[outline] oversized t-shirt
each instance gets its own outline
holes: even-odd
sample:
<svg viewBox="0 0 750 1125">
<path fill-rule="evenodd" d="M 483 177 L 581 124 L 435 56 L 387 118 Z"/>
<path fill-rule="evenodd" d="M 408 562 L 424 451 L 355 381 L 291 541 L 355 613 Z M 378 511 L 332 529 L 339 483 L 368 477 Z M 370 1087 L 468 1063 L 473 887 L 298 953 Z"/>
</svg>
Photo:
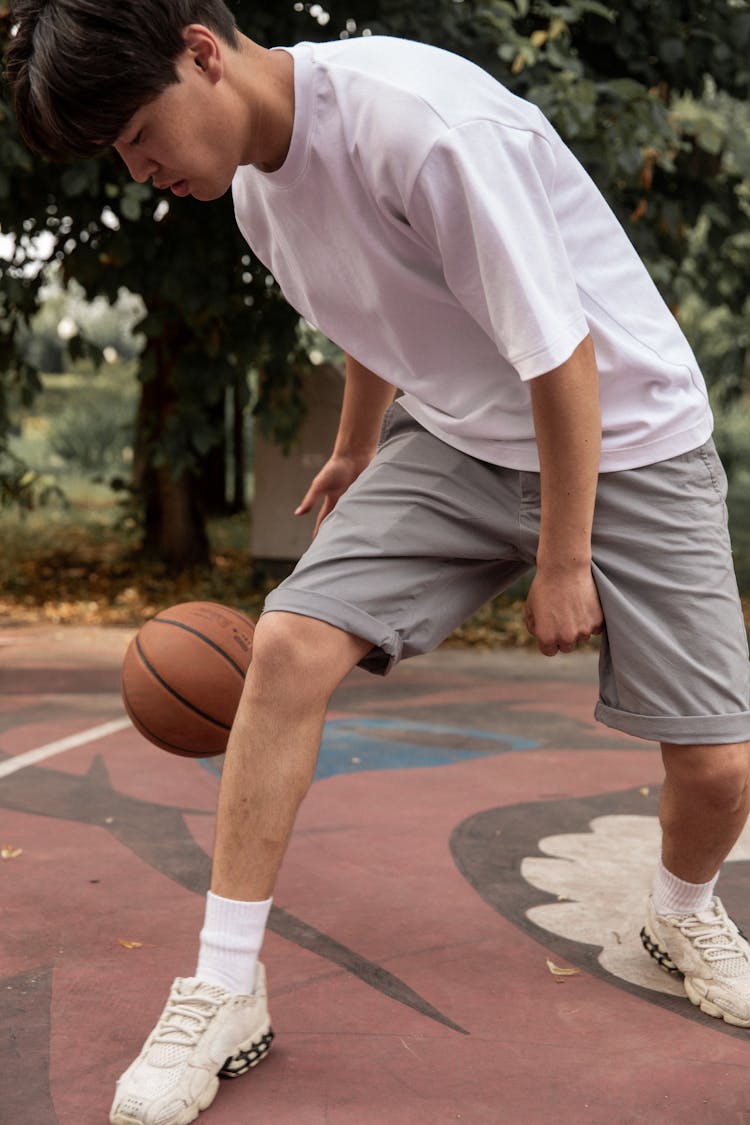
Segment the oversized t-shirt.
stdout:
<svg viewBox="0 0 750 1125">
<path fill-rule="evenodd" d="M 528 381 L 560 365 L 590 332 L 598 361 L 603 424 L 602 472 L 635 467 L 687 452 L 707 439 L 713 426 L 705 386 L 693 353 L 616 218 L 595 185 L 537 107 L 513 95 L 479 67 L 458 56 L 421 44 L 383 36 L 288 48 L 294 60 L 295 118 L 290 148 L 281 169 L 267 174 L 252 166 L 239 167 L 232 184 L 236 216 L 243 235 L 299 314 L 352 356 L 404 392 L 400 402 L 425 428 L 447 443 L 487 462 L 524 470 L 538 470 Z"/>
</svg>

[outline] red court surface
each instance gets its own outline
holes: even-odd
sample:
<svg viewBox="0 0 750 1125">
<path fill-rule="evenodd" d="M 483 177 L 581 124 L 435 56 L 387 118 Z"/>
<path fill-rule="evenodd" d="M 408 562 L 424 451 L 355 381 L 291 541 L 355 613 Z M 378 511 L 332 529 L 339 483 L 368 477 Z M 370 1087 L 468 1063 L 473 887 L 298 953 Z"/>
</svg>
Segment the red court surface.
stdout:
<svg viewBox="0 0 750 1125">
<path fill-rule="evenodd" d="M 596 660 L 591 652 L 549 660 L 527 651 L 443 651 L 403 665 L 385 680 L 357 671 L 333 700 L 315 783 L 302 809 L 277 892 L 264 952 L 276 1040 L 266 1062 L 238 1081 L 225 1081 L 200 1125 L 430 1125 L 436 1123 L 725 1125 L 750 1121 L 750 1034 L 700 1014 L 640 948 L 641 909 L 658 848 L 657 806 L 661 767 L 657 749 L 594 723 Z M 0 1125 L 105 1125 L 115 1079 L 134 1056 L 162 1008 L 173 976 L 192 974 L 203 911 L 221 759 L 191 762 L 155 749 L 126 724 L 118 690 L 119 663 L 130 635 L 127 630 L 6 628 L 0 633 L 0 870 L 3 909 L 0 936 Z M 718 890 L 741 926 L 750 930 L 750 836 L 746 832 L 727 863 Z"/>
</svg>

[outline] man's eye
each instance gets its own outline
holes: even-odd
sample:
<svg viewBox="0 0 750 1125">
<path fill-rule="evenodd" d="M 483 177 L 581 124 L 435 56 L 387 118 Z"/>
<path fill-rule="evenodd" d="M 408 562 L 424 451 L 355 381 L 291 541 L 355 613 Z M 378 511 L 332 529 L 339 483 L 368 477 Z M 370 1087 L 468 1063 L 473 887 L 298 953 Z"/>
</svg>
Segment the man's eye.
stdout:
<svg viewBox="0 0 750 1125">
<path fill-rule="evenodd" d="M 131 141 L 131 146 L 135 146 L 141 143 L 144 134 L 144 130 L 142 128 Z"/>
</svg>

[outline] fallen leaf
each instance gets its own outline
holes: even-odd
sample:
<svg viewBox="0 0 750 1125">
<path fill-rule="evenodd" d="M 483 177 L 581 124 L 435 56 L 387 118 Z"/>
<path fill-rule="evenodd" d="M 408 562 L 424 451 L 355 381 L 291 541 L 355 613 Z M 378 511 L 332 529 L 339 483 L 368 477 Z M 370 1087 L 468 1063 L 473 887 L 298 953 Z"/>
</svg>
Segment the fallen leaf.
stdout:
<svg viewBox="0 0 750 1125">
<path fill-rule="evenodd" d="M 124 948 L 129 950 L 133 949 L 142 948 L 143 943 L 136 941 L 130 941 L 123 939 L 119 939 L 119 944 Z"/>
<path fill-rule="evenodd" d="M 640 221 L 646 213 L 648 209 L 648 202 L 645 198 L 641 198 L 636 207 L 630 216 L 630 221 L 636 223 Z"/>
<path fill-rule="evenodd" d="M 580 974 L 581 970 L 576 968 L 562 968 L 549 959 L 545 961 L 551 974 L 556 977 L 566 977 Z"/>
<path fill-rule="evenodd" d="M 12 845 L 4 845 L 0 851 L 0 857 L 3 860 L 15 859 L 23 853 L 23 849 L 15 847 Z"/>
</svg>

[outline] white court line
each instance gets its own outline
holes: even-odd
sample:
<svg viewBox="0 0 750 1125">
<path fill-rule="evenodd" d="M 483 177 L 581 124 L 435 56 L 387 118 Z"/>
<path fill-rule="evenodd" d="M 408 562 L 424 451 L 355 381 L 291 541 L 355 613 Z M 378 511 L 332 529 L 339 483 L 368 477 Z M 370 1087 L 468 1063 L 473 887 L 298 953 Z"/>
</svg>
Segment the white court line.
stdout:
<svg viewBox="0 0 750 1125">
<path fill-rule="evenodd" d="M 0 778 L 4 777 L 29 766 L 69 750 L 111 735 L 130 726 L 132 722 L 127 718 L 121 718 L 89 729 L 12 757 L 4 762 L 0 762 Z"/>
</svg>

